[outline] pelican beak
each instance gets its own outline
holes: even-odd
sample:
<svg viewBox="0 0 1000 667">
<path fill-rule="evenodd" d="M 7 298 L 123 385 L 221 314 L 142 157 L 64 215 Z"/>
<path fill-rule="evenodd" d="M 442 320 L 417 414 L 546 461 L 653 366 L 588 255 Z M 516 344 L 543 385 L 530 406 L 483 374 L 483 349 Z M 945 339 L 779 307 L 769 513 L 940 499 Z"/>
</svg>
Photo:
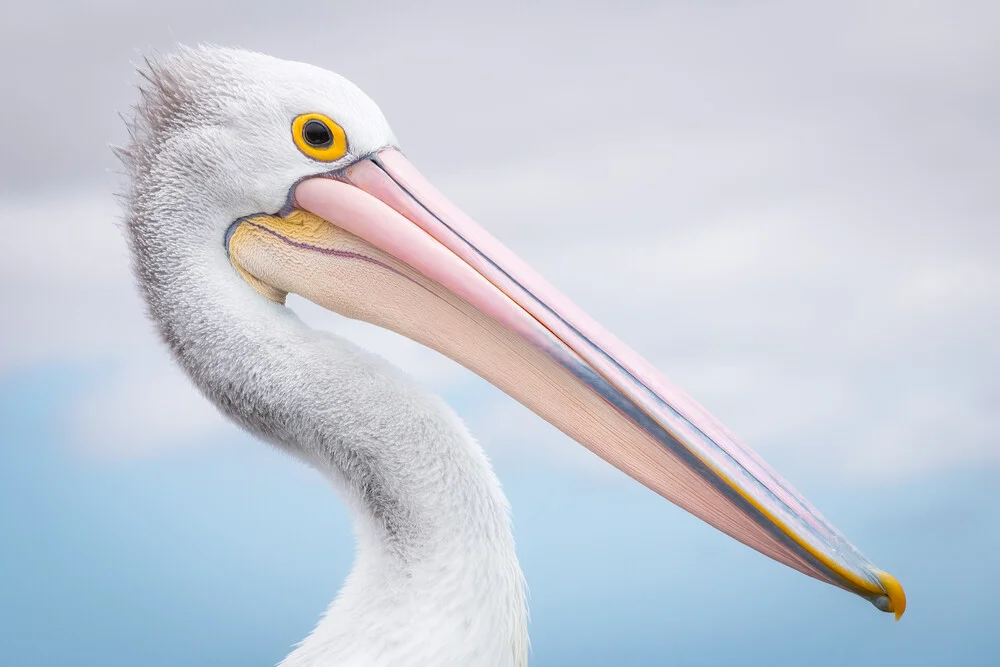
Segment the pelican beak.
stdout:
<svg viewBox="0 0 1000 667">
<path fill-rule="evenodd" d="M 294 292 L 331 310 L 390 329 L 441 352 L 474 371 L 611 464 L 654 491 L 755 550 L 815 578 L 851 591 L 899 618 L 905 609 L 905 594 L 896 579 L 874 566 L 774 471 L 703 408 L 575 306 L 446 199 L 395 149 L 384 149 L 372 158 L 360 160 L 335 177 L 315 177 L 299 183 L 293 191 L 294 209 L 285 216 L 264 216 L 243 220 L 231 229 L 227 244 L 234 267 L 261 293 L 277 302 Z"/>
</svg>

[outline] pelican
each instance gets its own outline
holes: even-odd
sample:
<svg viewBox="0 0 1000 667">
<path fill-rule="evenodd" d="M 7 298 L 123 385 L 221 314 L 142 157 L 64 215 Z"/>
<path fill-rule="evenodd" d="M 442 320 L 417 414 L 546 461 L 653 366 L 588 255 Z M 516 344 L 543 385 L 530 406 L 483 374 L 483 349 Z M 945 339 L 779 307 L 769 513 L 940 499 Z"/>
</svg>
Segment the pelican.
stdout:
<svg viewBox="0 0 1000 667">
<path fill-rule="evenodd" d="M 446 403 L 378 357 L 340 338 L 308 327 L 284 304 L 287 294 L 297 294 L 331 311 L 397 332 L 462 364 L 643 485 L 730 536 L 780 563 L 857 595 L 899 618 L 906 605 L 897 580 L 872 564 L 803 498 L 710 414 L 564 297 L 436 190 L 407 160 L 379 107 L 350 81 L 323 69 L 239 49 L 187 46 L 143 66 L 127 146 L 117 149 L 126 169 L 124 225 L 138 286 L 163 342 L 199 390 L 239 426 L 317 469 L 335 487 L 353 515 L 358 546 L 352 571 L 316 628 L 281 662 L 282 667 L 523 666 L 528 661 L 527 607 L 506 498 L 485 454 Z"/>
</svg>

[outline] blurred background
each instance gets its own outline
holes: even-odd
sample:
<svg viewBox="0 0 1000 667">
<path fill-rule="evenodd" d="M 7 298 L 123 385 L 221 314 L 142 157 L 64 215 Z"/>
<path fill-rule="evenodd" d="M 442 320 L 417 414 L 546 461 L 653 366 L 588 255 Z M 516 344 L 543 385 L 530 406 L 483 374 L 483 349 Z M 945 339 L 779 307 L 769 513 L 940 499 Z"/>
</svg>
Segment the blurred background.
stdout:
<svg viewBox="0 0 1000 667">
<path fill-rule="evenodd" d="M 690 392 L 785 475 L 868 555 L 904 583 L 911 605 L 898 625 L 859 599 L 788 570 L 725 537 L 616 472 L 465 369 L 402 338 L 289 300 L 304 318 L 380 353 L 447 397 L 486 448 L 512 501 L 519 552 L 531 591 L 533 666 L 1000 665 L 1000 351 L 1000 5 L 990 2 L 504 2 L 133 2 L 65 2 L 12 4 L 0 22 L 0 529 L 0 664 L 40 667 L 274 665 L 311 629 L 351 566 L 350 517 L 320 477 L 227 424 L 169 363 L 133 289 L 114 196 L 123 183 L 108 145 L 127 139 L 119 117 L 136 98 L 134 63 L 181 43 L 214 42 L 315 63 L 346 75 L 379 102 L 411 160 L 444 192 L 605 325 Z"/>
</svg>

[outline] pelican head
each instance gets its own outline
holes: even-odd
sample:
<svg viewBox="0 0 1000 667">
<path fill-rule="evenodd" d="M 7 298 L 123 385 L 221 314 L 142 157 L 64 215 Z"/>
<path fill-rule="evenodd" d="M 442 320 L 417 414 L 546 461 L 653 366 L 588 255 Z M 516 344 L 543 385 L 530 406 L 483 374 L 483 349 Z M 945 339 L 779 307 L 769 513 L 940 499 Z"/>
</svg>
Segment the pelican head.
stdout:
<svg viewBox="0 0 1000 667">
<path fill-rule="evenodd" d="M 629 476 L 723 532 L 791 568 L 860 596 L 899 618 L 906 605 L 897 580 L 872 564 L 782 478 L 698 404 L 581 311 L 443 196 L 409 163 L 378 106 L 349 81 L 324 69 L 236 49 L 183 49 L 146 69 L 128 146 L 120 151 L 129 172 L 126 225 L 139 284 L 164 340 L 196 383 L 233 420 L 317 467 L 338 483 L 371 527 L 361 539 L 361 551 L 430 553 L 429 537 L 447 514 L 455 519 L 433 542 L 439 546 L 455 535 L 436 577 L 460 568 L 465 550 L 489 538 L 478 558 L 487 563 L 501 550 L 513 559 L 507 524 L 478 518 L 507 510 L 498 490 L 479 493 L 495 484 L 485 460 L 448 410 L 370 354 L 306 328 L 283 306 L 286 294 L 295 293 L 330 310 L 389 329 L 441 352 L 475 372 Z M 352 573 L 341 599 L 361 586 L 386 581 L 371 560 L 363 574 Z M 473 605 L 490 596 L 489 576 L 470 583 Z M 499 578 L 519 590 L 517 560 Z M 321 652 L 321 642 L 296 664 L 310 664 Z M 519 591 L 504 603 L 517 608 Z M 429 577 L 429 590 L 443 589 Z"/>
</svg>

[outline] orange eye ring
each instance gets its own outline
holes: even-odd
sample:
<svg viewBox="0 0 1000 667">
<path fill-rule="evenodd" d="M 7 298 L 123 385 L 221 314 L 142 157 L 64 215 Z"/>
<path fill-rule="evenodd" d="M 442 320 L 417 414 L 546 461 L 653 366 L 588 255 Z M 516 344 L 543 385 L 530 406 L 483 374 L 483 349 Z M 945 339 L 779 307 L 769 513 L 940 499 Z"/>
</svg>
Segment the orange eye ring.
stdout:
<svg viewBox="0 0 1000 667">
<path fill-rule="evenodd" d="M 296 117 L 292 124 L 292 132 L 293 140 L 300 151 L 307 156 L 315 160 L 326 162 L 331 162 L 339 159 L 347 153 L 347 144 L 346 135 L 342 127 L 325 115 L 317 113 L 306 113 Z"/>
</svg>

